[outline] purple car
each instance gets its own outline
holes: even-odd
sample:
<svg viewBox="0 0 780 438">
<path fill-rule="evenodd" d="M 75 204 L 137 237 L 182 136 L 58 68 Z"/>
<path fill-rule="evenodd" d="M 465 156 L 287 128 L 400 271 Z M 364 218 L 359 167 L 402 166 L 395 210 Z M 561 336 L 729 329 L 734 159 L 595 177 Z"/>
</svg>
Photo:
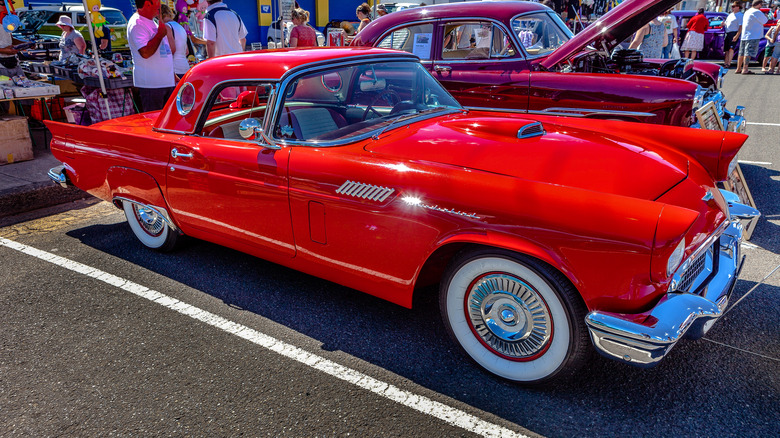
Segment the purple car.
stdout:
<svg viewBox="0 0 780 438">
<path fill-rule="evenodd" d="M 709 20 L 709 24 L 704 36 L 704 49 L 699 53 L 699 57 L 703 59 L 723 59 L 725 55 L 723 50 L 724 46 L 725 32 L 723 26 L 728 14 L 721 12 L 709 12 L 705 12 L 705 17 Z M 687 32 L 687 21 L 696 14 L 695 10 L 672 11 L 677 20 L 679 28 L 679 36 L 681 43 Z M 767 43 L 766 38 L 761 38 L 759 45 L 759 49 L 757 55 L 751 59 L 760 63 L 762 63 L 764 55 L 764 49 Z M 739 40 L 734 46 L 735 59 L 739 49 Z"/>
</svg>

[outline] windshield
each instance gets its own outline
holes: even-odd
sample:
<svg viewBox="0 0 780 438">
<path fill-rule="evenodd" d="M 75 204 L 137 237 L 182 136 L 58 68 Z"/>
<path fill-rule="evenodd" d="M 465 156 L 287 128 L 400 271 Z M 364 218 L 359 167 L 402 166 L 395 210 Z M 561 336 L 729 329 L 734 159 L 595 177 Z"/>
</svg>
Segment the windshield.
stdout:
<svg viewBox="0 0 780 438">
<path fill-rule="evenodd" d="M 518 39 L 525 50 L 530 56 L 541 56 L 549 54 L 566 42 L 573 36 L 567 27 L 563 24 L 558 15 L 545 12 L 540 12 L 517 17 L 512 20 L 512 28 Z"/>
<path fill-rule="evenodd" d="M 331 141 L 369 135 L 377 130 L 389 128 L 392 123 L 401 119 L 413 119 L 422 114 L 450 110 L 458 111 L 462 108 L 418 62 L 406 61 L 396 61 L 355 65 L 331 69 L 303 76 L 292 82 L 287 86 L 273 131 L 276 138 L 300 141 Z"/>
</svg>

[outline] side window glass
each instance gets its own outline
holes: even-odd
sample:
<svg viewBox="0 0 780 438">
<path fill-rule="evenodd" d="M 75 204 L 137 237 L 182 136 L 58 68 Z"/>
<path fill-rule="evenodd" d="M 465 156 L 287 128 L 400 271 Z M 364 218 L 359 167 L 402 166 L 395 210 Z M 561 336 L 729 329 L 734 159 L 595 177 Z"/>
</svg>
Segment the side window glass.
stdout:
<svg viewBox="0 0 780 438">
<path fill-rule="evenodd" d="M 86 17 L 84 13 L 77 13 L 76 19 L 76 23 L 80 25 L 85 25 L 86 23 Z"/>
<path fill-rule="evenodd" d="M 483 59 L 504 57 L 514 55 L 515 51 L 510 41 L 501 29 L 489 22 L 462 22 L 447 24 L 444 28 L 444 34 L 442 52 L 442 59 Z"/>
<path fill-rule="evenodd" d="M 378 43 L 376 47 L 388 48 L 405 51 L 416 55 L 423 60 L 431 60 L 433 37 L 433 24 L 421 24 L 395 30 Z"/>
<path fill-rule="evenodd" d="M 491 50 L 491 58 L 513 57 L 516 53 L 508 36 L 497 26 L 493 26 Z"/>
<path fill-rule="evenodd" d="M 227 85 L 221 88 L 209 107 L 205 111 L 206 120 L 200 134 L 209 137 L 239 140 L 243 140 L 239 132 L 239 124 L 247 118 L 254 118 L 262 122 L 265 116 L 267 102 L 274 85 L 270 83 L 243 83 Z"/>
<path fill-rule="evenodd" d="M 571 33 L 565 26 L 557 15 L 553 16 L 546 13 L 539 13 L 522 16 L 517 18 L 512 21 L 512 30 L 516 35 L 521 44 L 527 53 L 531 56 L 539 56 L 549 54 L 571 38 Z"/>
</svg>

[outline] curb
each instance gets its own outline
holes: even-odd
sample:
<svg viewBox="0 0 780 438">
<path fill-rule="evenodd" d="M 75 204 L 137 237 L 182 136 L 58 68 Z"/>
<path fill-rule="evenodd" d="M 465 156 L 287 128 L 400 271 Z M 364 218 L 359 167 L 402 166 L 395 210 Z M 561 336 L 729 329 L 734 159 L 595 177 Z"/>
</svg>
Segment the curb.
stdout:
<svg viewBox="0 0 780 438">
<path fill-rule="evenodd" d="M 16 188 L 10 189 L 0 192 L 0 218 L 10 216 L 29 211 L 65 203 L 81 199 L 89 198 L 92 196 L 78 188 L 72 187 L 64 188 L 52 182 L 38 182 Z"/>
</svg>

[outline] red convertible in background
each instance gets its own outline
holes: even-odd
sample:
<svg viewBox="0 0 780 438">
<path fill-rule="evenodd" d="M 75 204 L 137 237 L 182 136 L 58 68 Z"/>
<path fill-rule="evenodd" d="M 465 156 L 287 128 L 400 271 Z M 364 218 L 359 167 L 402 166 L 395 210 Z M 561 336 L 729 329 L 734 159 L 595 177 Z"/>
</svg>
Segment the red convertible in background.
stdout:
<svg viewBox="0 0 780 438">
<path fill-rule="evenodd" d="M 604 355 L 639 366 L 655 365 L 683 337 L 700 338 L 723 313 L 740 269 L 742 228 L 736 218 L 758 215 L 715 186 L 726 177 L 746 136 L 738 133 L 609 121 L 595 125 L 584 119 L 467 110 L 460 106 L 410 53 L 367 48 L 314 48 L 252 52 L 215 58 L 196 65 L 184 76 L 164 110 L 111 120 L 88 127 L 46 122 L 53 135 L 51 150 L 63 165 L 49 171 L 54 182 L 72 184 L 123 209 L 135 237 L 151 249 L 172 250 L 184 234 L 223 245 L 411 307 L 415 293 L 431 290 L 422 286 L 440 283 L 440 312 L 452 338 L 473 361 L 496 375 L 518 382 L 537 383 L 573 374 L 594 348 Z"/>
<path fill-rule="evenodd" d="M 612 119 L 689 127 L 702 127 L 696 112 L 711 102 L 722 123 L 706 127 L 744 133 L 745 120 L 741 106 L 733 113 L 726 109 L 726 100 L 719 88 L 727 69 L 702 61 L 644 59 L 638 51 L 614 49 L 643 25 L 675 5 L 678 0 L 626 0 L 574 37 L 556 13 L 541 4 L 527 1 L 450 3 L 416 8 L 392 13 L 374 20 L 356 36 L 350 45 L 392 48 L 416 54 L 424 65 L 463 106 L 604 119 Z"/>
</svg>

